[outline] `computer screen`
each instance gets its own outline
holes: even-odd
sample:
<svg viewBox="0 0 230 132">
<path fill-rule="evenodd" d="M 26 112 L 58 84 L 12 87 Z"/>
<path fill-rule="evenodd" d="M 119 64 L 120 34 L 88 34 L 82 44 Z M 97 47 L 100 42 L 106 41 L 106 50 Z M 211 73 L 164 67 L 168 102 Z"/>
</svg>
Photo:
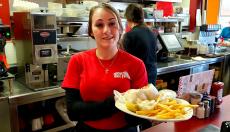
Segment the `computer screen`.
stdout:
<svg viewBox="0 0 230 132">
<path fill-rule="evenodd" d="M 176 33 L 163 33 L 165 34 L 160 34 L 159 36 L 159 40 L 162 45 L 162 47 L 166 49 L 168 52 L 177 52 L 185 49 L 183 47 L 181 44 L 175 34 Z"/>
</svg>

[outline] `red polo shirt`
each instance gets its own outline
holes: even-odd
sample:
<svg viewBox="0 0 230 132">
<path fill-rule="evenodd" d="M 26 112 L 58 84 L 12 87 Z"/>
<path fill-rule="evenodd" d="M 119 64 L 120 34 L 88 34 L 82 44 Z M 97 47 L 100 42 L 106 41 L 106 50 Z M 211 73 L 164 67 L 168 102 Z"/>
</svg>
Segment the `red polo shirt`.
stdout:
<svg viewBox="0 0 230 132">
<path fill-rule="evenodd" d="M 143 62 L 139 59 L 133 56 L 122 50 L 118 51 L 117 57 L 114 57 L 114 60 L 101 60 L 102 65 L 96 56 L 96 50 L 92 49 L 87 51 L 78 53 L 72 56 L 69 62 L 66 74 L 62 83 L 62 87 L 71 88 L 76 88 L 80 90 L 81 97 L 85 101 L 102 101 L 109 97 L 113 95 L 113 90 L 116 90 L 120 92 L 124 92 L 131 88 L 140 88 L 147 85 L 147 75 L 145 67 Z M 122 128 L 127 124 L 124 118 L 124 113 L 120 112 L 115 114 L 110 117 L 94 121 L 85 121 L 85 123 L 94 128 L 99 129 L 108 130 Z M 106 74 L 105 67 L 109 67 L 109 70 Z"/>
</svg>

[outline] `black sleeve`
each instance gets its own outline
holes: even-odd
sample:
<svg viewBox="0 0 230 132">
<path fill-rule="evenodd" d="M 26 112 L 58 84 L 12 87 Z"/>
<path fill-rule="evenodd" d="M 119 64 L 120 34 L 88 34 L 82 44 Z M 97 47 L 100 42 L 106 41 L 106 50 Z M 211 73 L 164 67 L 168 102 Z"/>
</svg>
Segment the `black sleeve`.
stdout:
<svg viewBox="0 0 230 132">
<path fill-rule="evenodd" d="M 76 89 L 69 88 L 65 88 L 66 97 L 67 107 L 67 112 L 70 119 L 74 121 L 83 121 L 92 120 L 96 120 L 111 116 L 112 115 L 118 111 L 118 110 L 115 106 L 115 102 L 113 97 L 110 97 L 105 100 L 101 102 L 83 102 L 81 97 L 80 95 L 80 91 Z"/>
</svg>

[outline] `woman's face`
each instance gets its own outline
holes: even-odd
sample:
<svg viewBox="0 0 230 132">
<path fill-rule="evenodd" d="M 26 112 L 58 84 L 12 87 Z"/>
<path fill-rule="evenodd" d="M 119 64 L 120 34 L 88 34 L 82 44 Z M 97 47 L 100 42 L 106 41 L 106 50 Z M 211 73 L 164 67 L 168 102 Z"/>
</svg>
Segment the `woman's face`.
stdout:
<svg viewBox="0 0 230 132">
<path fill-rule="evenodd" d="M 92 17 L 92 34 L 90 35 L 94 36 L 95 39 L 98 47 L 105 48 L 116 47 L 119 39 L 119 24 L 117 18 L 114 13 L 106 9 L 101 8 L 97 8 L 99 9 L 96 9 Z"/>
</svg>

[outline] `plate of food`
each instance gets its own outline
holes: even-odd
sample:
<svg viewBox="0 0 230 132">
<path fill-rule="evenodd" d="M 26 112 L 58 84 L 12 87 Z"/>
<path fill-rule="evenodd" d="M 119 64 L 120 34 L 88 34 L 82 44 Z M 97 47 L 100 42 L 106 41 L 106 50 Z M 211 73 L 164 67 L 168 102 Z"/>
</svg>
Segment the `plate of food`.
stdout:
<svg viewBox="0 0 230 132">
<path fill-rule="evenodd" d="M 118 109 L 128 114 L 145 119 L 157 121 L 171 122 L 182 121 L 190 119 L 193 115 L 193 108 L 197 107 L 197 105 L 192 105 L 188 102 L 185 100 L 173 97 L 168 96 L 170 95 L 165 96 L 164 93 L 166 92 L 159 92 L 154 88 L 152 86 L 148 86 L 140 89 L 131 89 L 124 93 L 121 93 L 117 91 L 114 91 L 115 96 L 116 100 L 115 105 Z"/>
</svg>

